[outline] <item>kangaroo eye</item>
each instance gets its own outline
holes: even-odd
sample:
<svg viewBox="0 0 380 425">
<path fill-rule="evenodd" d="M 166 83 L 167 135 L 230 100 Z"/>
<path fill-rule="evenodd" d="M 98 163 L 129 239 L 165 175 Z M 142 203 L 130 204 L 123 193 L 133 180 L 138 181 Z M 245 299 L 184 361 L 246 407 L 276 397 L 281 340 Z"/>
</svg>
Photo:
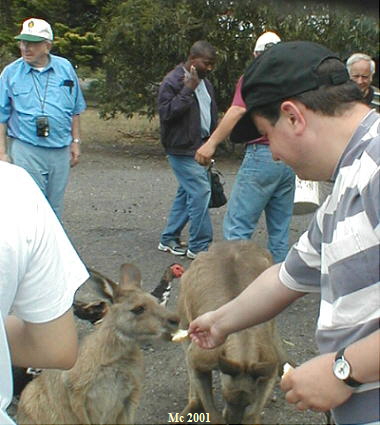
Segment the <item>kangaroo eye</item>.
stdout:
<svg viewBox="0 0 380 425">
<path fill-rule="evenodd" d="M 145 309 L 145 307 L 143 306 L 138 306 L 131 310 L 132 313 L 136 315 L 140 315 L 140 314 L 144 313 Z"/>
</svg>

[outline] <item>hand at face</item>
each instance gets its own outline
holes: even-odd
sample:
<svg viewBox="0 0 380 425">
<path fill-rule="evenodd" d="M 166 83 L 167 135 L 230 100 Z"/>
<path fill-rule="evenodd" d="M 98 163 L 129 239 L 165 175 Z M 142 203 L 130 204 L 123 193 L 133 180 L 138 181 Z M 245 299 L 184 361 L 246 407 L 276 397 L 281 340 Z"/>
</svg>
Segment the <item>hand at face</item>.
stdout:
<svg viewBox="0 0 380 425">
<path fill-rule="evenodd" d="M 283 377 L 280 384 L 281 388 L 285 393 L 285 399 L 290 403 L 294 404 L 298 410 L 304 410 L 311 409 L 317 411 L 327 411 L 342 404 L 352 395 L 352 391 L 349 386 L 338 380 L 333 374 L 332 368 L 334 360 L 334 353 L 329 353 L 314 358 L 310 360 L 298 367 L 287 372 Z"/>
<path fill-rule="evenodd" d="M 198 75 L 198 73 L 195 66 L 193 65 L 191 65 L 189 74 L 186 74 L 185 77 L 184 82 L 185 86 L 192 89 L 193 91 L 197 87 L 200 81 L 200 79 Z"/>
<path fill-rule="evenodd" d="M 198 317 L 198 318 L 191 322 L 188 331 L 190 337 L 192 341 L 196 343 L 200 347 L 206 349 L 211 349 L 223 344 L 227 336 L 220 331 L 215 324 L 216 320 L 215 315 L 213 311 L 204 314 Z"/>
</svg>

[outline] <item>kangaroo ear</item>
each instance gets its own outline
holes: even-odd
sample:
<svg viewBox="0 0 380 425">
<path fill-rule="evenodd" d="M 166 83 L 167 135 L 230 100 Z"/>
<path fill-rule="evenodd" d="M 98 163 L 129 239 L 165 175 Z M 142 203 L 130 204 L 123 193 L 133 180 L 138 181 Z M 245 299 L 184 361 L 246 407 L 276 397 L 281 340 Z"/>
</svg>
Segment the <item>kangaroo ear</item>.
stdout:
<svg viewBox="0 0 380 425">
<path fill-rule="evenodd" d="M 90 303 L 86 303 L 79 301 L 74 301 L 73 306 L 74 314 L 81 319 L 90 321 L 91 323 L 95 323 L 103 319 L 103 318 L 107 312 L 108 308 L 107 307 L 107 303 L 103 301 L 99 301 Z"/>
<path fill-rule="evenodd" d="M 122 264 L 120 268 L 120 275 L 119 290 L 122 290 L 129 286 L 141 287 L 141 273 L 140 271 L 135 265 L 131 264 Z"/>
<path fill-rule="evenodd" d="M 101 293 L 111 300 L 112 302 L 113 300 L 115 291 L 118 286 L 118 284 L 113 281 L 112 280 L 93 269 L 89 268 L 87 268 L 88 271 L 90 275 L 90 279 L 97 285 L 98 289 L 100 289 Z"/>
<path fill-rule="evenodd" d="M 241 373 L 241 368 L 239 364 L 227 359 L 227 358 L 222 355 L 221 355 L 218 360 L 219 364 L 219 368 L 222 373 L 233 376 L 236 376 Z"/>
</svg>

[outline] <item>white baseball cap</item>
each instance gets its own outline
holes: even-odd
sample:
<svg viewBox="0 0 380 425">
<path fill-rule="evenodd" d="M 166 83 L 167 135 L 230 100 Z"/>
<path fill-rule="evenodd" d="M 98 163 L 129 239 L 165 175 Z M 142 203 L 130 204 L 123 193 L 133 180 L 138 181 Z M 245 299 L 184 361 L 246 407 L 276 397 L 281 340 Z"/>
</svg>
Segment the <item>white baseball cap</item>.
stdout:
<svg viewBox="0 0 380 425">
<path fill-rule="evenodd" d="M 268 31 L 266 32 L 265 32 L 257 39 L 256 44 L 254 50 L 256 52 L 261 52 L 265 50 L 268 44 L 276 44 L 280 42 L 281 40 L 279 36 L 273 32 L 269 31 Z"/>
<path fill-rule="evenodd" d="M 23 22 L 22 30 L 19 35 L 15 37 L 15 39 L 28 41 L 33 42 L 39 42 L 48 40 L 51 41 L 53 40 L 53 33 L 50 24 L 44 20 L 36 18 L 29 18 Z"/>
</svg>

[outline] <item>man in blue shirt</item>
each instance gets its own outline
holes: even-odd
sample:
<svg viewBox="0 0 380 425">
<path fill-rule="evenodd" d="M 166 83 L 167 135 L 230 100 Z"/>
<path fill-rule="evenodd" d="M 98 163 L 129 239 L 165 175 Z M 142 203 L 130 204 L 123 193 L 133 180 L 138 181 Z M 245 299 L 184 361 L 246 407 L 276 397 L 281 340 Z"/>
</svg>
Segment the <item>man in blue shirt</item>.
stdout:
<svg viewBox="0 0 380 425">
<path fill-rule="evenodd" d="M 64 192 L 69 178 L 70 166 L 75 166 L 79 161 L 80 152 L 79 115 L 86 107 L 77 76 L 74 69 L 68 60 L 51 54 L 53 35 L 50 25 L 42 19 L 31 18 L 24 21 L 21 32 L 17 37 L 22 57 L 5 67 L 0 76 L 0 160 L 11 161 L 27 170 L 34 179 L 50 203 L 58 218 L 61 218 Z M 7 153 L 6 144 L 7 135 L 11 142 Z"/>
</svg>

